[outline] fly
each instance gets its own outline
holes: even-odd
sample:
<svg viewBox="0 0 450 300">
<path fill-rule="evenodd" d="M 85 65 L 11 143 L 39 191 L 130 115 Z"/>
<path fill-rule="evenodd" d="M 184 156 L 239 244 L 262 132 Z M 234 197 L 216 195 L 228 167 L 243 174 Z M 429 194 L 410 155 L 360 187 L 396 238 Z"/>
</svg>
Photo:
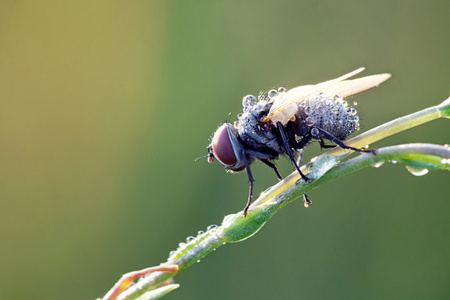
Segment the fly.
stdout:
<svg viewBox="0 0 450 300">
<path fill-rule="evenodd" d="M 259 160 L 274 170 L 279 180 L 282 178 L 273 162 L 282 154 L 287 155 L 304 181 L 308 182 L 309 178 L 302 173 L 296 161 L 296 157 L 301 156 L 302 149 L 316 139 L 323 148 L 334 147 L 336 145 L 326 145 L 324 139 L 328 140 L 345 149 L 361 152 L 370 152 L 375 154 L 375 150 L 370 150 L 348 146 L 343 141 L 351 134 L 359 130 L 359 119 L 356 109 L 348 106 L 344 98 L 359 93 L 377 86 L 389 78 L 391 74 L 378 74 L 351 80 L 349 78 L 363 71 L 363 67 L 334 79 L 317 84 L 300 86 L 289 90 L 282 88 L 271 90 L 266 94 L 257 96 L 247 95 L 242 99 L 243 112 L 239 114 L 234 124 L 224 123 L 216 130 L 210 144 L 207 148 L 208 152 L 207 159 L 210 164 L 216 159 L 228 170 L 232 172 L 238 172 L 245 169 L 250 183 L 248 200 L 243 212 L 246 216 L 252 200 L 254 180 L 250 167 L 252 161 Z"/>
</svg>

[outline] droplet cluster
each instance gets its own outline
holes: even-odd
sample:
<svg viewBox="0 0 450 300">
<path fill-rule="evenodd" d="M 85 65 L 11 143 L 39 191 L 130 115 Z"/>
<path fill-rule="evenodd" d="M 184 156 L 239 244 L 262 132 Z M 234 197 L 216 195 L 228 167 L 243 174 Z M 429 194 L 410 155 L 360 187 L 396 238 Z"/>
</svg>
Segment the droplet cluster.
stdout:
<svg viewBox="0 0 450 300">
<path fill-rule="evenodd" d="M 357 115 L 357 111 L 354 107 L 349 107 L 347 102 L 339 95 L 334 95 L 332 98 L 321 93 L 302 100 L 298 103 L 299 111 L 297 115 L 306 127 L 311 128 L 309 131 L 314 138 L 320 138 L 320 132 L 317 127 L 322 129 L 342 140 L 359 129 L 359 118 Z"/>
</svg>

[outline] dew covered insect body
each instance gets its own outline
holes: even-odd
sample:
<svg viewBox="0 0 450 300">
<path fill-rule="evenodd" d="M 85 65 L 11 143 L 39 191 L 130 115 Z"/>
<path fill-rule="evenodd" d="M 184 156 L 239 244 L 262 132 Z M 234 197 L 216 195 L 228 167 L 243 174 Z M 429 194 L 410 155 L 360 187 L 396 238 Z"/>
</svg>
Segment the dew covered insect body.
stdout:
<svg viewBox="0 0 450 300">
<path fill-rule="evenodd" d="M 243 98 L 243 112 L 237 115 L 237 120 L 234 124 L 224 123 L 216 130 L 208 148 L 208 162 L 213 162 L 215 158 L 228 170 L 234 172 L 246 170 L 250 183 L 248 200 L 244 210 L 244 217 L 250 206 L 252 198 L 254 181 L 250 166 L 253 161 L 259 160 L 274 170 L 278 178 L 283 179 L 272 161 L 278 159 L 279 155 L 286 155 L 292 161 L 303 180 L 309 181 L 308 177 L 301 172 L 295 157 L 301 155 L 301 150 L 316 139 L 322 147 L 332 147 L 336 145 L 326 145 L 324 139 L 329 140 L 342 148 L 362 152 L 376 153 L 372 150 L 356 148 L 347 145 L 342 141 L 359 129 L 359 119 L 355 108 L 349 107 L 344 98 L 361 92 L 376 86 L 389 78 L 390 74 L 378 74 L 351 80 L 347 79 L 363 71 L 364 67 L 342 76 L 319 84 L 301 86 L 288 90 L 281 88 L 277 90 L 271 90 L 266 94 L 257 96 L 249 95 Z"/>
</svg>

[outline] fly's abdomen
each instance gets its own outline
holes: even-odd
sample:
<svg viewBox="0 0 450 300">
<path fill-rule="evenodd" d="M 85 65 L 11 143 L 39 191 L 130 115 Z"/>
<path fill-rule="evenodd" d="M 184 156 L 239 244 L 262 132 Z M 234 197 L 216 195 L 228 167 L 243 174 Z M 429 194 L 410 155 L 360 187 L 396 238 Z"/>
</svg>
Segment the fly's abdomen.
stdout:
<svg viewBox="0 0 450 300">
<path fill-rule="evenodd" d="M 333 135 L 341 140 L 345 140 L 348 136 L 358 130 L 359 130 L 359 118 L 356 109 L 348 106 L 348 104 L 339 94 L 331 97 L 320 94 L 303 100 L 298 103 L 298 110 L 294 124 L 295 132 L 297 135 L 304 136 L 307 132 L 311 133 L 312 137 L 317 139 L 321 137 L 318 130 L 314 130 L 315 127 L 323 130 Z"/>
</svg>

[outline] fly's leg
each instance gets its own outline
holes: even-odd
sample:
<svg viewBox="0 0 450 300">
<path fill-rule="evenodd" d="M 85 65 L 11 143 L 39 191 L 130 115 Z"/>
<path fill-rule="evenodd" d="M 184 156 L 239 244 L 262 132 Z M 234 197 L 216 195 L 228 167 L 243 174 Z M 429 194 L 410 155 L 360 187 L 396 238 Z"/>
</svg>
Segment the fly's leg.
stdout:
<svg viewBox="0 0 450 300">
<path fill-rule="evenodd" d="M 252 175 L 248 160 L 247 159 L 245 154 L 244 153 L 243 158 L 244 162 L 248 177 L 250 184 L 249 188 L 249 192 L 248 201 L 243 211 L 243 216 L 246 217 L 248 210 L 251 204 L 252 200 L 253 189 L 254 179 Z"/>
<path fill-rule="evenodd" d="M 263 163 L 270 167 L 274 170 L 276 174 L 278 179 L 281 180 L 283 179 L 279 172 L 278 171 L 275 165 L 271 162 L 265 159 L 260 159 Z"/>
<path fill-rule="evenodd" d="M 302 173 L 299 167 L 296 162 L 295 158 L 292 152 L 291 148 L 289 144 L 285 133 L 281 123 L 279 122 L 277 122 L 277 126 L 281 135 L 281 136 L 283 143 L 284 148 L 290 159 L 292 161 L 300 175 L 303 180 L 305 180 L 305 182 L 308 182 L 310 180 L 307 176 Z"/>
<path fill-rule="evenodd" d="M 371 149 L 357 148 L 346 145 L 343 141 L 339 140 L 338 138 L 324 130 L 318 127 L 313 127 L 315 128 L 319 130 L 319 131 L 325 138 L 334 142 L 339 146 L 344 149 L 355 150 L 353 151 L 362 152 L 376 154 L 376 150 L 375 149 Z"/>
<path fill-rule="evenodd" d="M 329 145 L 325 144 L 325 142 L 322 137 L 321 137 L 319 141 L 319 143 L 322 149 L 323 148 L 333 148 L 337 146 L 338 145 Z"/>
</svg>

